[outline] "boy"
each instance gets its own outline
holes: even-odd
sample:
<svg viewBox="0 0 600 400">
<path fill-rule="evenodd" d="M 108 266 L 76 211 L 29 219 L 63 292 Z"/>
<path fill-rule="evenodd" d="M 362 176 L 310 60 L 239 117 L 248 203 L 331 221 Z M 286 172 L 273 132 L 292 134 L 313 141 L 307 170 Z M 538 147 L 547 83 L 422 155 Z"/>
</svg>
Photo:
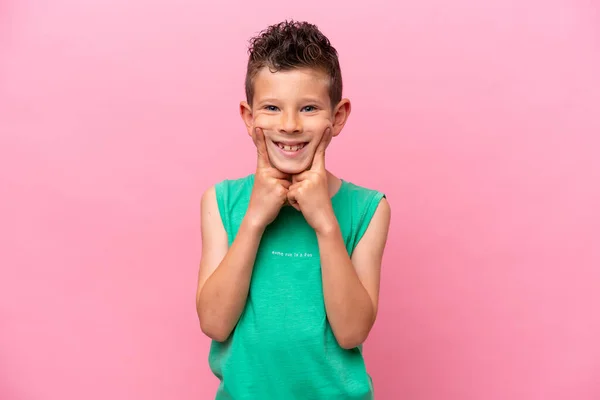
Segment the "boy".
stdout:
<svg viewBox="0 0 600 400">
<path fill-rule="evenodd" d="M 362 346 L 375 320 L 378 306 L 380 268 L 390 221 L 390 207 L 383 194 L 338 178 L 325 168 L 325 151 L 331 140 L 342 131 L 350 112 L 350 101 L 342 98 L 342 79 L 336 51 L 315 25 L 291 21 L 271 26 L 251 41 L 246 80 L 246 99 L 240 106 L 241 116 L 257 149 L 256 172 L 243 178 L 222 181 L 206 191 L 201 200 L 202 251 L 196 305 L 202 331 L 212 339 L 209 362 L 212 371 L 221 381 L 215 399 L 283 400 L 292 399 L 373 399 L 373 386 L 362 357 Z"/>
</svg>

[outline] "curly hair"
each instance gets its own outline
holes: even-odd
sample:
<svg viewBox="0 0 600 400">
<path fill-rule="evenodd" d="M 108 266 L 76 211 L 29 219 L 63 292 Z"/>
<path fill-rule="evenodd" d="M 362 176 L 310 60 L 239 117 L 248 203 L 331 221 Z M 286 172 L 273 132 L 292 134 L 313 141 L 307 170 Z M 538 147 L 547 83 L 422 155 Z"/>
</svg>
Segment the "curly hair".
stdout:
<svg viewBox="0 0 600 400">
<path fill-rule="evenodd" d="M 340 66 L 336 49 L 332 46 L 328 38 L 315 25 L 305 22 L 285 21 L 271 26 L 250 39 L 249 54 L 245 84 L 247 102 L 251 105 L 254 94 L 253 80 L 256 75 L 263 67 L 268 67 L 272 72 L 292 70 L 298 68 L 310 68 L 319 69 L 328 74 L 330 81 L 329 92 L 332 108 L 342 99 L 342 79 Z"/>
</svg>

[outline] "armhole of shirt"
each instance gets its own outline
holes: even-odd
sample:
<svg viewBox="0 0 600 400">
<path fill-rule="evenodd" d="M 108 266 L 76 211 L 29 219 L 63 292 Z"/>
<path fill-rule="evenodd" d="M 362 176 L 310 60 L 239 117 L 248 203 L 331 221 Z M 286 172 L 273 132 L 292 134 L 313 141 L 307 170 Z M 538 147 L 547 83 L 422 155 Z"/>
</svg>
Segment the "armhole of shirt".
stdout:
<svg viewBox="0 0 600 400">
<path fill-rule="evenodd" d="M 362 214 L 359 220 L 358 230 L 356 234 L 355 244 L 354 249 L 357 246 L 366 232 L 375 213 L 382 199 L 386 197 L 384 193 L 376 191 L 373 191 L 370 195 L 363 210 Z"/>
<path fill-rule="evenodd" d="M 215 187 L 216 198 L 219 212 L 221 220 L 228 237 L 229 245 L 231 245 L 230 225 L 228 207 L 228 181 L 225 180 L 216 184 Z"/>
</svg>

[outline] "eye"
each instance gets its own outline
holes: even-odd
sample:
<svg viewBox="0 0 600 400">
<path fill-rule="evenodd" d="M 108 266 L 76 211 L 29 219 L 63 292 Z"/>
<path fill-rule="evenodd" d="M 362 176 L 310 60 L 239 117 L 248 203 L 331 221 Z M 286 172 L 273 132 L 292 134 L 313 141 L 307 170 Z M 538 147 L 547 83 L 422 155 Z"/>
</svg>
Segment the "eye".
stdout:
<svg viewBox="0 0 600 400">
<path fill-rule="evenodd" d="M 306 111 L 306 112 L 310 112 L 318 110 L 317 109 L 317 107 L 312 105 L 309 106 L 307 106 L 302 109 Z"/>
<path fill-rule="evenodd" d="M 263 108 L 269 111 L 274 111 L 272 112 L 278 111 L 278 108 L 275 106 L 269 105 L 267 105 Z"/>
</svg>

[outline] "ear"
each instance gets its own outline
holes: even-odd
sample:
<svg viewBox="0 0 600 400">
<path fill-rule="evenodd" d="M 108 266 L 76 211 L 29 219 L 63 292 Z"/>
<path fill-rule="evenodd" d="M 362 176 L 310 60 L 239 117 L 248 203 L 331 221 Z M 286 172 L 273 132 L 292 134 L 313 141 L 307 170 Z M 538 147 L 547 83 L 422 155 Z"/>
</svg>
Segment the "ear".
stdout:
<svg viewBox="0 0 600 400">
<path fill-rule="evenodd" d="M 254 120 L 251 106 L 245 101 L 240 102 L 240 115 L 247 129 L 249 135 L 252 136 L 253 134 L 252 129 L 253 131 Z"/>
<path fill-rule="evenodd" d="M 336 106 L 333 111 L 332 134 L 334 137 L 339 135 L 346 123 L 351 112 L 351 104 L 350 99 L 344 98 Z"/>
</svg>

